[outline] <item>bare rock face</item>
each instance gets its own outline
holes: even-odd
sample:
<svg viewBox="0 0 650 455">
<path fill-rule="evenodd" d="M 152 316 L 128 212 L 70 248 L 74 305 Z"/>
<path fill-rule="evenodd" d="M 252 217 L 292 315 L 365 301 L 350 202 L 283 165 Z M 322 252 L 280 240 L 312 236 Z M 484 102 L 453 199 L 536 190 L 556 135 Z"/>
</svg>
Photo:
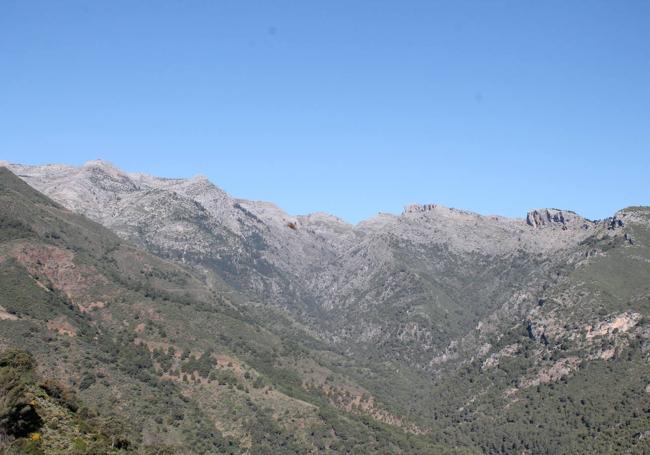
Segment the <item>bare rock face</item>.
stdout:
<svg viewBox="0 0 650 455">
<path fill-rule="evenodd" d="M 554 210 L 553 214 L 547 209 L 542 209 L 541 211 L 537 210 L 532 211 L 527 214 L 527 218 L 526 220 L 529 225 L 533 227 L 541 227 L 553 223 L 559 223 L 564 226 L 564 217 L 561 211 Z"/>
<path fill-rule="evenodd" d="M 539 209 L 528 212 L 526 219 L 527 224 L 535 228 L 550 227 L 559 227 L 566 230 L 570 224 L 581 223 L 584 224 L 584 219 L 573 212 L 566 212 L 556 209 Z"/>
</svg>

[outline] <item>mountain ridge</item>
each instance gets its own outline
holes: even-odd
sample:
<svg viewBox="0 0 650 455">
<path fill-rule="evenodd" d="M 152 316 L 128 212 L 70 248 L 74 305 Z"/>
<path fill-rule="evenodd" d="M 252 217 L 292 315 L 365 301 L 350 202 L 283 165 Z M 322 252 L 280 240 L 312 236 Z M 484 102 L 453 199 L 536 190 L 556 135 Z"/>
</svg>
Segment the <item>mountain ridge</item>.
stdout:
<svg viewBox="0 0 650 455">
<path fill-rule="evenodd" d="M 61 172 L 67 173 L 92 168 L 96 168 L 105 170 L 116 175 L 129 177 L 135 181 L 160 181 L 179 182 L 206 181 L 223 193 L 229 194 L 202 174 L 197 174 L 191 177 L 159 177 L 149 173 L 123 171 L 112 163 L 101 158 L 87 161 L 81 165 L 60 164 L 56 163 L 27 165 L 0 160 L 0 166 L 6 167 L 19 174 L 21 170 L 30 170 Z M 548 210 L 555 212 L 566 212 L 581 216 L 576 212 L 572 210 L 549 207 L 538 207 L 530 210 L 522 217 L 514 217 L 495 214 L 484 214 L 464 209 L 446 206 L 436 203 L 409 203 L 404 205 L 402 213 L 421 212 L 439 209 L 487 218 L 500 218 L 512 220 L 525 220 L 534 212 Z M 290 214 L 271 202 L 260 200 L 250 200 L 228 195 L 233 201 L 254 204 L 271 204 L 281 211 L 285 216 L 295 218 L 303 218 L 318 215 L 326 215 L 343 223 L 352 226 L 369 221 L 378 216 L 385 215 L 400 216 L 393 213 L 380 211 L 374 216 L 352 223 L 346 221 L 336 215 L 317 210 L 306 214 Z M 584 219 L 588 221 L 601 221 L 601 219 Z"/>
<path fill-rule="evenodd" d="M 641 410 L 650 406 L 646 385 L 650 384 L 649 358 L 650 268 L 650 208 L 629 207 L 602 221 L 589 221 L 568 210 L 534 209 L 523 219 L 487 216 L 431 204 L 412 206 L 400 215 L 383 214 L 353 226 L 324 215 L 289 216 L 271 204 L 234 199 L 205 179 L 160 179 L 140 174 L 131 176 L 93 164 L 82 170 L 55 166 L 56 172 L 16 167 L 24 180 L 72 211 L 84 214 L 148 252 L 196 271 L 206 283 L 221 283 L 241 297 L 242 308 L 272 316 L 275 330 L 290 330 L 335 359 L 328 367 L 365 389 L 396 416 L 406 416 L 436 442 L 479 449 L 483 453 L 575 453 L 611 450 L 614 443 L 633 451 L 641 444 L 635 435 L 645 423 Z M 608 420 L 619 422 L 620 432 L 606 436 Z M 619 403 L 619 409 L 613 413 L 610 403 Z M 595 377 L 588 387 L 582 382 Z"/>
</svg>

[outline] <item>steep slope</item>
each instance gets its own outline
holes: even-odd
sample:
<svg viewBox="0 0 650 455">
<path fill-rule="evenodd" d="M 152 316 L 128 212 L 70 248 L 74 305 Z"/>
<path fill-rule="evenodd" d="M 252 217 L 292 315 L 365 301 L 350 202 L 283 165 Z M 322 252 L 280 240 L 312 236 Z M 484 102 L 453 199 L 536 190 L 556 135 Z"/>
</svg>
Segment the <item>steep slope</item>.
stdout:
<svg viewBox="0 0 650 455">
<path fill-rule="evenodd" d="M 299 220 L 284 213 L 272 204 L 246 201 L 233 199 L 204 178 L 182 179 L 162 179 L 139 174 L 127 174 L 102 161 L 92 161 L 79 168 L 56 165 L 41 168 L 13 166 L 12 170 L 23 177 L 33 186 L 72 210 L 85 215 L 111 229 L 120 235 L 161 254 L 216 270 L 225 280 L 244 291 L 253 291 L 255 295 L 281 306 L 305 300 L 297 294 L 314 258 L 329 252 L 327 237 L 331 230 L 339 232 L 349 227 L 343 223 L 330 218 L 316 218 L 312 224 L 309 217 Z M 313 232 L 297 227 L 306 222 Z"/>
<path fill-rule="evenodd" d="M 258 453 L 363 452 L 408 453 L 439 448 L 431 439 L 421 436 L 417 426 L 380 403 L 370 392 L 335 369 L 341 357 L 308 336 L 291 328 L 282 317 L 264 309 L 246 309 L 237 292 L 193 270 L 155 257 L 128 244 L 101 226 L 67 210 L 29 187 L 6 169 L 0 171 L 0 351 L 15 346 L 33 353 L 39 364 L 39 374 L 76 391 L 90 410 L 82 412 L 116 424 L 113 433 L 123 442 L 123 450 L 170 451 L 174 453 Z M 45 396 L 35 409 L 44 420 L 49 411 L 61 414 Z M 54 448 L 57 431 L 44 431 L 40 445 Z M 64 412 L 61 425 L 75 425 L 76 417 Z M 75 433 L 74 427 L 65 427 L 60 432 Z"/>
</svg>

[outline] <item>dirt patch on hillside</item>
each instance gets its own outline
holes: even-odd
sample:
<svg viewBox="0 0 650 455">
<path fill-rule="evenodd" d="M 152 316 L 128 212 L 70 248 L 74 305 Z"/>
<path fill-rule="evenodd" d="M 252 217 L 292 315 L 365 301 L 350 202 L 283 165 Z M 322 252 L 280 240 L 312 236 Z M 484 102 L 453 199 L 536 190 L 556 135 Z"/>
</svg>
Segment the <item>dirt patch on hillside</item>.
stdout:
<svg viewBox="0 0 650 455">
<path fill-rule="evenodd" d="M 55 288 L 67 295 L 72 301 L 81 300 L 83 296 L 87 294 L 87 290 L 95 286 L 107 284 L 108 280 L 91 266 L 80 266 L 74 263 L 74 252 L 48 245 L 20 245 L 10 253 L 19 262 L 34 276 L 45 276 Z"/>
<path fill-rule="evenodd" d="M 79 308 L 82 313 L 86 313 L 97 309 L 103 309 L 106 307 L 106 303 L 101 301 L 95 301 L 97 302 L 92 302 L 86 305 L 84 305 L 78 304 Z"/>
<path fill-rule="evenodd" d="M 598 324 L 593 327 L 591 325 L 586 328 L 587 329 L 586 338 L 589 339 L 599 336 L 603 336 L 613 334 L 615 331 L 620 332 L 626 332 L 637 324 L 641 318 L 641 314 L 629 312 L 621 314 L 610 321 L 605 321 Z"/>
<path fill-rule="evenodd" d="M 73 337 L 77 337 L 77 329 L 71 324 L 68 321 L 64 316 L 60 316 L 56 318 L 47 322 L 47 327 L 51 330 L 57 332 L 58 334 Z"/>
</svg>

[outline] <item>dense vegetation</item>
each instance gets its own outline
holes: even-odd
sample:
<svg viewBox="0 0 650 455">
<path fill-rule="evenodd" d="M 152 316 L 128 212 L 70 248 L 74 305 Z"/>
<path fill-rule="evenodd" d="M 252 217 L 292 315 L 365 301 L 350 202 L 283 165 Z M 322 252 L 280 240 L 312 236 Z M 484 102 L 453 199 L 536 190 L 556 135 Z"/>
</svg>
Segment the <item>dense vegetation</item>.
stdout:
<svg viewBox="0 0 650 455">
<path fill-rule="evenodd" d="M 129 442 L 124 436 L 122 426 L 116 421 L 101 418 L 81 406 L 73 391 L 52 380 L 42 380 L 36 373 L 36 361 L 30 353 L 16 349 L 8 349 L 0 354 L 0 395 L 3 399 L 0 403 L 0 447 L 8 454 L 87 454 L 96 453 L 111 454 L 131 448 Z"/>
</svg>

